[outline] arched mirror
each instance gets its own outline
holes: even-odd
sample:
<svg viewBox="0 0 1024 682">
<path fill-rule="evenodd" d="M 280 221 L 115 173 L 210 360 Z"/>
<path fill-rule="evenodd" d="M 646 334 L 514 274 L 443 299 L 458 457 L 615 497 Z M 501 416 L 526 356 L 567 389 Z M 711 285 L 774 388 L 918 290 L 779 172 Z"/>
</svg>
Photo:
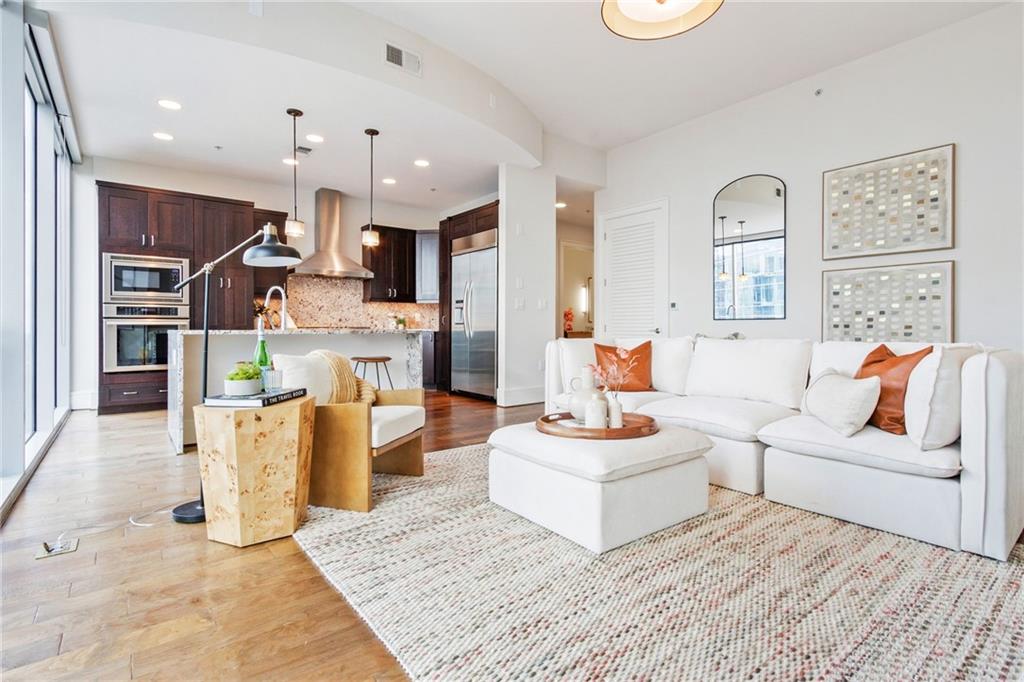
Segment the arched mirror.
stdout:
<svg viewBox="0 0 1024 682">
<path fill-rule="evenodd" d="M 714 320 L 757 320 L 785 318 L 786 210 L 786 187 L 781 179 L 768 175 L 751 175 L 734 180 L 719 191 L 713 202 L 713 262 Z"/>
</svg>

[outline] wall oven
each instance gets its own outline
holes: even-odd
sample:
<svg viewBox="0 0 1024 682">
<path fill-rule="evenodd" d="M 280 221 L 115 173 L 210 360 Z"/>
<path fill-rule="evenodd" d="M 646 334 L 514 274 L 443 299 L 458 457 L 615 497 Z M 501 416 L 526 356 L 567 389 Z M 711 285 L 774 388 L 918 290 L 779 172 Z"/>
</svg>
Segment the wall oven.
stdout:
<svg viewBox="0 0 1024 682">
<path fill-rule="evenodd" d="M 188 288 L 176 292 L 173 287 L 189 276 L 189 260 L 185 258 L 104 253 L 102 257 L 103 304 L 123 304 L 152 305 L 156 304 L 189 305 Z"/>
<path fill-rule="evenodd" d="M 187 317 L 182 318 L 150 317 L 139 316 L 137 317 L 104 317 L 103 322 L 103 371 L 112 373 L 125 372 L 166 370 L 168 365 L 168 331 L 189 329 L 189 321 Z"/>
</svg>

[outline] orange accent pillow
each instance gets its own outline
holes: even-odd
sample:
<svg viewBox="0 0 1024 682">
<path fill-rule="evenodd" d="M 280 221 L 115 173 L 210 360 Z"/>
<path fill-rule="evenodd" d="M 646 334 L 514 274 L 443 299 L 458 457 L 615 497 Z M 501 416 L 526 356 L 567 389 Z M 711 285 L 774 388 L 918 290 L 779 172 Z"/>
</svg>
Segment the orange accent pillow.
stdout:
<svg viewBox="0 0 1024 682">
<path fill-rule="evenodd" d="M 613 376 L 612 372 L 617 372 L 619 377 L 623 377 L 620 390 L 624 392 L 651 391 L 652 344 L 649 340 L 636 347 L 620 354 L 620 349 L 614 346 L 595 344 L 595 351 L 598 369 L 601 375 L 606 378 Z M 615 389 L 614 385 L 608 387 Z"/>
<path fill-rule="evenodd" d="M 911 372 L 917 364 L 933 351 L 933 347 L 929 346 L 914 353 L 903 355 L 896 355 L 886 345 L 882 344 L 868 354 L 865 358 L 855 377 L 856 379 L 877 376 L 881 378 L 881 389 L 878 403 L 868 422 L 884 431 L 899 435 L 906 435 L 904 403 L 907 385 Z"/>
</svg>

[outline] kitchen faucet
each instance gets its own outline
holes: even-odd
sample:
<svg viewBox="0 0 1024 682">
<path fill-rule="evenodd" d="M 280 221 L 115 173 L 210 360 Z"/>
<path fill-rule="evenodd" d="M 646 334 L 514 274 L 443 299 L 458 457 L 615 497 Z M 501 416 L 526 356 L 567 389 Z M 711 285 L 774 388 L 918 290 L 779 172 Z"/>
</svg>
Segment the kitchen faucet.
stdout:
<svg viewBox="0 0 1024 682">
<path fill-rule="evenodd" d="M 268 307 L 273 293 L 276 290 L 280 292 L 281 302 L 281 307 L 279 315 L 280 321 L 279 329 L 284 330 L 287 324 L 287 298 L 283 286 L 275 285 L 268 288 L 264 301 L 264 305 Z M 273 328 L 272 317 L 271 318 L 271 328 Z"/>
</svg>

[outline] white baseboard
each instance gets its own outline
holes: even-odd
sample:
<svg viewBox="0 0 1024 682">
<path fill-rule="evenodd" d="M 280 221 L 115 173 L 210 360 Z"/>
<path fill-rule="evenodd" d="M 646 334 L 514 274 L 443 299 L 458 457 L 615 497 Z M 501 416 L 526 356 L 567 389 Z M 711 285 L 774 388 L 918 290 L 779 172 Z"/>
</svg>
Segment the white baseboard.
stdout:
<svg viewBox="0 0 1024 682">
<path fill-rule="evenodd" d="M 75 410 L 95 410 L 98 406 L 98 392 L 86 390 L 84 391 L 74 391 L 70 393 L 70 409 Z"/>
<path fill-rule="evenodd" d="M 508 407 L 520 405 L 524 405 L 544 402 L 544 386 L 536 386 L 534 387 L 529 387 L 505 389 L 499 387 L 496 392 L 496 402 L 499 407 Z"/>
</svg>

